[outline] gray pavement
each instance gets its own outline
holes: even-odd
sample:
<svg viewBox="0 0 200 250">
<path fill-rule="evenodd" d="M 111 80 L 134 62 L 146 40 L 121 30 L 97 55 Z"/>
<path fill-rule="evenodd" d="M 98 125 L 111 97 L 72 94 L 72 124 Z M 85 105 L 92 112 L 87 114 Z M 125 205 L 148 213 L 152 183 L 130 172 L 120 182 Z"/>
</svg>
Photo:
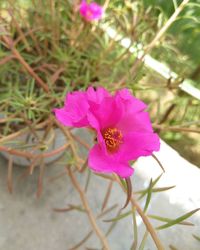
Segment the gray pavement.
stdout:
<svg viewBox="0 0 200 250">
<path fill-rule="evenodd" d="M 13 195 L 8 192 L 6 183 L 7 175 L 7 161 L 0 156 L 0 250 L 68 250 L 86 236 L 91 229 L 89 222 L 85 213 L 76 211 L 64 212 L 55 212 L 52 208 L 65 208 L 70 204 L 80 205 L 79 197 L 71 184 L 70 179 L 64 174 L 60 178 L 50 181 L 52 177 L 54 177 L 63 172 L 66 159 L 61 158 L 56 162 L 46 167 L 43 186 L 43 191 L 40 199 L 36 198 L 38 175 L 38 168 L 34 171 L 33 175 L 24 178 L 20 178 L 26 168 L 15 166 L 13 172 Z M 200 243 L 192 237 L 192 234 L 200 235 L 200 218 L 199 213 L 188 220 L 196 224 L 196 227 L 180 226 L 175 226 L 165 230 L 159 231 L 159 236 L 164 243 L 166 249 L 170 249 L 170 245 L 180 250 L 200 250 Z M 188 209 L 178 203 L 172 203 L 168 191 L 165 193 L 153 195 L 149 213 L 173 218 L 185 214 Z M 133 236 L 131 216 L 118 222 L 117 226 L 113 230 L 108 239 L 112 250 L 129 250 L 133 240 Z M 108 185 L 108 181 L 93 174 L 88 189 L 87 196 L 91 207 L 96 215 L 100 213 L 103 199 Z M 115 216 L 119 208 L 123 205 L 126 198 L 116 183 L 114 184 L 107 208 L 117 203 L 118 207 L 97 221 L 100 227 L 105 233 L 111 224 L 103 222 L 103 219 L 111 218 Z M 136 172 L 132 180 L 134 190 L 144 188 L 150 179 L 150 176 L 144 174 L 144 167 L 139 166 L 145 162 L 139 161 L 136 167 Z M 101 249 L 100 244 L 98 239 L 94 233 L 83 246 L 77 249 L 88 249 L 86 248 Z M 83 188 L 85 186 L 88 170 L 83 175 L 75 174 Z M 137 219 L 139 227 L 139 243 L 143 236 L 145 229 L 139 217 Z M 149 236 L 145 250 L 154 250 L 156 247 Z M 194 198 L 191 192 L 192 203 L 191 207 L 196 208 L 199 203 L 200 197 Z M 176 155 L 176 164 L 182 164 L 180 156 Z M 151 165 L 146 158 L 145 166 L 146 170 Z M 122 212 L 127 212 L 130 208 L 128 208 Z M 140 203 L 143 207 L 144 202 Z M 169 158 L 169 151 L 167 153 Z"/>
</svg>

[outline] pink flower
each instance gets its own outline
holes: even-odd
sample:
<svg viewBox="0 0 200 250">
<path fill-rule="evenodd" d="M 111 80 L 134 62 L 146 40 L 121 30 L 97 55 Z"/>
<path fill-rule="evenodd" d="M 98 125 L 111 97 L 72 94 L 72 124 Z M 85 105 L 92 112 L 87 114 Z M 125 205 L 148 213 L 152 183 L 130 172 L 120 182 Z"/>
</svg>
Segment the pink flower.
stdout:
<svg viewBox="0 0 200 250">
<path fill-rule="evenodd" d="M 89 127 L 96 131 L 97 135 L 97 144 L 93 146 L 89 153 L 88 162 L 89 166 L 93 171 L 103 173 L 115 173 L 124 178 L 125 178 L 133 174 L 134 170 L 130 165 L 130 160 L 135 160 L 141 156 L 146 156 L 151 155 L 153 151 L 158 151 L 160 147 L 160 143 L 158 135 L 154 133 L 151 124 L 148 113 L 145 111 L 146 107 L 144 103 L 133 96 L 131 94 L 127 89 L 120 90 L 113 96 L 103 88 L 99 87 L 96 91 L 91 87 L 85 92 L 76 92 L 67 95 L 64 108 L 59 109 L 55 109 L 55 114 L 58 120 L 64 125 L 78 127 Z"/>
<path fill-rule="evenodd" d="M 83 18 L 87 21 L 92 21 L 96 20 L 97 21 L 102 18 L 103 12 L 103 8 L 101 6 L 94 2 L 92 2 L 88 4 L 86 1 L 87 0 L 82 0 L 82 3 L 81 1 L 79 12 L 80 10 L 80 15 L 84 17 Z"/>
<path fill-rule="evenodd" d="M 60 109 L 54 109 L 54 111 L 56 115 L 56 117 L 63 125 L 68 126 L 77 127 L 81 127 L 88 126 L 89 124 L 87 118 L 86 120 L 86 115 L 89 110 L 89 105 L 87 99 L 86 93 L 82 91 L 75 91 L 72 93 L 68 93 L 65 100 L 64 107 Z"/>
</svg>

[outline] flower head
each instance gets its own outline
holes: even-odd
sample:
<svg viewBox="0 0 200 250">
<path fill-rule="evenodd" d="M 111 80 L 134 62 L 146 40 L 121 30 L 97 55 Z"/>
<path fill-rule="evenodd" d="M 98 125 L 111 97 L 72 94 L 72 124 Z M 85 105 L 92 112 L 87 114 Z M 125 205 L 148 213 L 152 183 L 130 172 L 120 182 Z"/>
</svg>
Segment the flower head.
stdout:
<svg viewBox="0 0 200 250">
<path fill-rule="evenodd" d="M 96 20 L 97 21 L 102 18 L 103 12 L 103 7 L 102 7 L 96 3 L 95 2 L 87 3 L 86 0 L 82 0 L 82 3 L 81 1 L 79 12 L 80 10 L 80 15 L 87 21 L 92 21 Z"/>
<path fill-rule="evenodd" d="M 146 156 L 151 155 L 153 151 L 158 151 L 160 146 L 159 137 L 153 131 L 148 113 L 145 111 L 146 106 L 143 102 L 131 95 L 131 93 L 126 89 L 117 91 L 114 96 L 109 93 L 103 88 L 99 87 L 96 91 L 91 87 L 85 92 L 77 92 L 67 95 L 64 108 L 59 109 L 55 109 L 55 114 L 58 120 L 64 125 L 78 127 L 89 127 L 96 131 L 97 139 L 97 144 L 93 146 L 89 153 L 88 162 L 90 168 L 96 172 L 111 173 L 116 173 L 121 177 L 125 178 L 133 174 L 134 169 L 129 164 L 130 160 L 135 160 L 141 156 Z"/>
</svg>

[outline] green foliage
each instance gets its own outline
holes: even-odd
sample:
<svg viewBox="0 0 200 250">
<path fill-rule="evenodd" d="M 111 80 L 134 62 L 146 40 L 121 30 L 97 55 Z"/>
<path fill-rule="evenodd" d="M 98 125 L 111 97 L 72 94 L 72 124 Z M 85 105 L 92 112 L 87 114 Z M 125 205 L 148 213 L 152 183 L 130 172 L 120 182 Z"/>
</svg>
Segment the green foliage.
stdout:
<svg viewBox="0 0 200 250">
<path fill-rule="evenodd" d="M 151 178 L 148 189 L 147 190 L 147 195 L 145 205 L 143 211 L 146 212 L 150 203 L 152 194 L 153 183 Z"/>
<path fill-rule="evenodd" d="M 131 211 L 129 211 L 125 213 L 121 214 L 118 216 L 117 217 L 105 220 L 103 221 L 106 222 L 115 222 L 127 217 L 128 216 L 135 212 L 135 210 Z"/>
<path fill-rule="evenodd" d="M 161 226 L 157 227 L 158 230 L 164 229 L 172 226 L 179 223 L 179 224 L 185 220 L 186 219 L 190 217 L 195 213 L 199 211 L 199 209 L 195 209 L 195 210 L 189 212 L 173 220 L 171 220 L 167 221 L 167 223 Z"/>
<path fill-rule="evenodd" d="M 117 43 L 112 41 L 100 27 L 101 26 L 87 23 L 80 17 L 76 4 L 72 5 L 69 1 L 46 1 L 32 0 L 25 3 L 24 1 L 3 1 L 4 8 L 0 11 L 0 17 L 5 31 L 3 35 L 10 39 L 21 56 L 30 67 L 33 72 L 50 88 L 50 93 L 45 93 L 36 80 L 25 68 L 23 63 L 16 57 L 12 57 L 12 53 L 5 39 L 0 39 L 0 61 L 1 65 L 0 70 L 0 103 L 4 104 L 1 108 L 4 117 L 9 118 L 9 122 L 7 125 L 6 133 L 19 128 L 22 123 L 26 120 L 37 121 L 37 122 L 45 120 L 51 114 L 52 110 L 55 106 L 62 105 L 65 93 L 72 90 L 85 88 L 89 85 L 105 85 L 109 88 L 112 88 L 112 83 L 117 81 L 120 77 L 124 75 L 134 60 L 129 51 L 123 48 Z M 17 127 L 12 124 L 16 122 L 16 117 L 18 117 L 18 122 Z M 5 130 L 2 126 L 2 133 L 5 134 Z"/>
<path fill-rule="evenodd" d="M 171 26 L 168 32 L 168 36 L 167 40 L 163 40 L 162 46 L 158 48 L 158 52 L 154 51 L 155 55 L 161 60 L 169 63 L 170 67 L 174 69 L 180 76 L 184 77 L 193 78 L 193 74 L 198 67 L 200 62 L 199 56 L 200 52 L 199 42 L 200 38 L 199 32 L 200 26 L 200 0 L 191 0 L 180 14 L 176 20 Z M 163 1 L 159 0 L 149 0 L 143 2 L 146 8 L 154 8 L 158 10 L 156 14 L 158 18 L 161 16 L 166 20 L 170 17 L 182 1 L 180 0 Z M 194 79 L 196 80 L 200 78 L 199 72 L 197 76 L 195 74 Z"/>
<path fill-rule="evenodd" d="M 196 235 L 193 234 L 193 236 L 196 240 L 200 241 L 200 237 Z"/>
</svg>

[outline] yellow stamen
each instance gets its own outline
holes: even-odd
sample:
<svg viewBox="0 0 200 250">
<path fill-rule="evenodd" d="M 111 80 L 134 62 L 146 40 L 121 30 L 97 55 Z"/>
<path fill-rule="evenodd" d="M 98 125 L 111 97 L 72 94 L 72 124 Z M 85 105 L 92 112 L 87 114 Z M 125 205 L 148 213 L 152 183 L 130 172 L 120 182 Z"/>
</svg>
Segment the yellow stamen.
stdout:
<svg viewBox="0 0 200 250">
<path fill-rule="evenodd" d="M 104 138 L 107 149 L 110 152 L 116 152 L 118 150 L 120 145 L 123 141 L 123 136 L 120 130 L 116 128 L 107 128 L 102 131 L 103 138 Z"/>
</svg>

